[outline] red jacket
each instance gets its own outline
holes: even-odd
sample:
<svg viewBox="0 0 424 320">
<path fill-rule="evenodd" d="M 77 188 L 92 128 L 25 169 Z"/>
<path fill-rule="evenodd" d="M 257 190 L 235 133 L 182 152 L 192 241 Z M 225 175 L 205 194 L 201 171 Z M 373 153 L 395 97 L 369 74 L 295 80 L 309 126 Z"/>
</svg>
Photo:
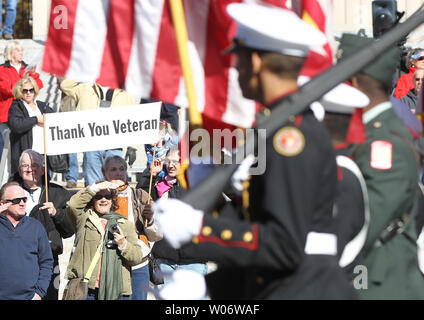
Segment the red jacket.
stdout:
<svg viewBox="0 0 424 320">
<path fill-rule="evenodd" d="M 414 67 L 410 67 L 409 69 L 409 73 L 405 74 L 400 77 L 399 78 L 394 92 L 393 95 L 398 99 L 402 98 L 402 97 L 407 95 L 410 90 L 415 88 L 415 85 L 413 79 L 416 68 Z"/>
<path fill-rule="evenodd" d="M 9 61 L 6 61 L 4 64 L 0 65 L 0 123 L 7 122 L 8 120 L 8 112 L 14 97 L 12 93 L 12 89 L 19 80 L 24 77 L 25 69 L 27 65 L 22 60 L 22 64 L 18 74 L 15 68 L 11 65 Z M 29 76 L 35 79 L 39 89 L 43 88 L 43 84 L 38 73 L 29 72 Z"/>
</svg>

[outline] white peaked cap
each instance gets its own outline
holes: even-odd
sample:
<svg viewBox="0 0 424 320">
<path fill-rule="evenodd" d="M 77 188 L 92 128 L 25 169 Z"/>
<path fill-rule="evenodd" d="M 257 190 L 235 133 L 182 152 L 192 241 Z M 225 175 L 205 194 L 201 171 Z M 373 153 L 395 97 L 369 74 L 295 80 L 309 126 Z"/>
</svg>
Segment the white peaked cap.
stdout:
<svg viewBox="0 0 424 320">
<path fill-rule="evenodd" d="M 353 113 L 355 108 L 362 108 L 368 106 L 370 102 L 368 97 L 363 93 L 357 89 L 349 85 L 344 83 L 340 83 L 335 87 L 325 94 L 319 101 L 319 102 L 323 107 L 325 111 L 330 112 L 349 114 Z M 303 85 L 311 79 L 305 76 L 299 76 L 298 81 L 299 85 Z"/>
<path fill-rule="evenodd" d="M 275 7 L 269 7 L 255 4 L 235 3 L 227 5 L 227 11 L 231 18 L 237 22 L 237 32 L 236 37 L 241 45 L 246 47 L 281 53 L 287 55 L 303 57 L 307 55 L 311 47 L 321 46 L 327 42 L 326 36 L 320 31 L 302 20 L 292 11 Z"/>
</svg>

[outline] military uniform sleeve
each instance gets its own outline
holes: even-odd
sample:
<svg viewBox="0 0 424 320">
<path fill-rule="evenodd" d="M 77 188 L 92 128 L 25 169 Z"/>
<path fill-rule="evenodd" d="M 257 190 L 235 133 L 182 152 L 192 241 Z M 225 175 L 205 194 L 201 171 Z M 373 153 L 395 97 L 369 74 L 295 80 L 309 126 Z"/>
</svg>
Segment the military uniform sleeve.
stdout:
<svg viewBox="0 0 424 320">
<path fill-rule="evenodd" d="M 378 140 L 368 141 L 362 146 L 355 156 L 355 160 L 360 168 L 366 181 L 368 191 L 371 216 L 368 238 L 367 237 L 366 248 L 368 248 L 374 244 L 384 230 L 393 220 L 411 212 L 412 208 L 413 198 L 416 194 L 416 189 L 418 186 L 418 174 L 416 162 L 413 152 L 406 142 L 392 135 L 389 140 Z"/>
<path fill-rule="evenodd" d="M 236 266 L 243 266 L 247 265 L 278 270 L 294 270 L 299 264 L 304 254 L 305 244 L 308 232 L 314 229 L 315 220 L 320 221 L 325 226 L 331 217 L 333 201 L 337 180 L 335 159 L 329 138 L 322 130 L 314 131 L 316 124 L 312 123 L 311 128 L 305 131 L 294 127 L 279 133 L 290 133 L 298 141 L 292 146 L 274 145 L 284 140 L 277 131 L 273 139 L 267 139 L 266 171 L 262 176 L 252 176 L 250 190 L 250 208 L 251 222 L 228 218 L 205 215 L 200 233 L 194 240 L 204 251 L 207 258 L 212 257 L 219 263 Z M 329 143 L 323 144 L 323 140 Z"/>
</svg>

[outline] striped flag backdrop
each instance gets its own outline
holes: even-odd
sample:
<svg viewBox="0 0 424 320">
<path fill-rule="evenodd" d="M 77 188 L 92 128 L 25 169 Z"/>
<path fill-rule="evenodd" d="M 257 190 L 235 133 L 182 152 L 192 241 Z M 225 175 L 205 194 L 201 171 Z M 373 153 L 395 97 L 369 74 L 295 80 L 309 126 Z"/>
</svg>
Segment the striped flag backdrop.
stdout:
<svg viewBox="0 0 424 320">
<path fill-rule="evenodd" d="M 188 106 L 169 5 L 167 0 L 52 0 L 50 24 L 43 60 L 43 71 L 82 82 L 95 82 L 103 86 L 125 89 L 136 97 L 153 98 L 184 107 Z M 225 11 L 227 5 L 232 2 L 241 2 L 241 0 L 184 0 L 183 2 L 189 41 L 188 45 L 195 86 L 198 109 L 202 113 L 204 125 L 207 129 L 238 126 L 243 127 L 250 127 L 254 120 L 254 114 L 259 106 L 252 101 L 243 98 L 237 80 L 237 71 L 231 67 L 231 55 L 222 55 L 222 50 L 228 46 L 237 28 Z M 284 7 L 285 0 L 266 0 L 267 3 Z M 66 28 L 62 27 L 66 18 Z"/>
<path fill-rule="evenodd" d="M 293 1 L 293 9 L 302 19 L 327 35 L 328 42 L 324 46 L 315 48 L 309 52 L 309 54 L 305 62 L 303 70 L 301 71 L 301 75 L 311 78 L 329 68 L 333 65 L 333 55 L 332 50 L 334 38 L 333 37 L 333 27 L 332 12 L 333 14 L 332 0 L 303 0 L 301 1 Z"/>
</svg>

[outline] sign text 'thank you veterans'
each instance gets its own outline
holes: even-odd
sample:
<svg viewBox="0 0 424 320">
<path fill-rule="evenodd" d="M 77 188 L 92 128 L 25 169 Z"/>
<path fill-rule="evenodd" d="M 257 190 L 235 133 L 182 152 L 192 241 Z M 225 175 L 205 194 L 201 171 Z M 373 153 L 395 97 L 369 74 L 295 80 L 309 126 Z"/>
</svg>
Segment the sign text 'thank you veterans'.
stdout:
<svg viewBox="0 0 424 320">
<path fill-rule="evenodd" d="M 159 138 L 159 127 L 161 102 L 129 106 L 123 106 L 90 110 L 56 113 L 50 113 L 45 115 L 46 154 L 50 155 L 63 154 L 120 148 L 132 145 L 153 144 L 157 142 Z"/>
</svg>

